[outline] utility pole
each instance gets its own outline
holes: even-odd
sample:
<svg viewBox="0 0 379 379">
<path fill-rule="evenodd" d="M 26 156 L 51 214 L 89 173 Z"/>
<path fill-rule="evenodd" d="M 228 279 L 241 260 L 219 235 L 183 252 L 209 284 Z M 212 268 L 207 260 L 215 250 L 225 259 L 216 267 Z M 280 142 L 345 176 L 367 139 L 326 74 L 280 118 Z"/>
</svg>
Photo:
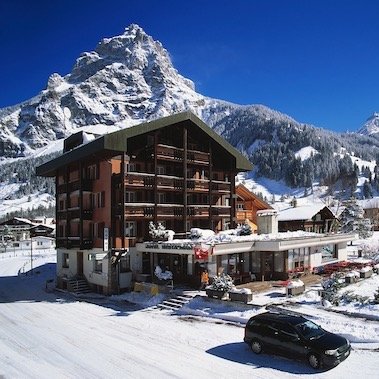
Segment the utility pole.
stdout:
<svg viewBox="0 0 379 379">
<path fill-rule="evenodd" d="M 30 234 L 31 248 L 30 254 L 31 260 L 31 275 L 33 275 L 33 250 L 32 241 L 32 237 Z"/>
</svg>

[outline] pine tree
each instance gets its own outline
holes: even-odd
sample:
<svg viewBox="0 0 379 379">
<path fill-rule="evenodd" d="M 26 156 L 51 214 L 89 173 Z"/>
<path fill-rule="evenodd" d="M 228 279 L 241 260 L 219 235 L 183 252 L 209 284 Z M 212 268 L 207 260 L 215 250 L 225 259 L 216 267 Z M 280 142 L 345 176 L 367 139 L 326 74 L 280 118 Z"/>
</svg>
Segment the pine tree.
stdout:
<svg viewBox="0 0 379 379">
<path fill-rule="evenodd" d="M 355 198 L 351 198 L 347 203 L 345 208 L 340 217 L 340 231 L 346 233 L 358 233 L 359 238 L 367 238 L 371 237 L 373 233 L 372 228 L 371 222 L 368 218 L 364 218 L 364 211 L 362 207 L 358 204 Z"/>
</svg>

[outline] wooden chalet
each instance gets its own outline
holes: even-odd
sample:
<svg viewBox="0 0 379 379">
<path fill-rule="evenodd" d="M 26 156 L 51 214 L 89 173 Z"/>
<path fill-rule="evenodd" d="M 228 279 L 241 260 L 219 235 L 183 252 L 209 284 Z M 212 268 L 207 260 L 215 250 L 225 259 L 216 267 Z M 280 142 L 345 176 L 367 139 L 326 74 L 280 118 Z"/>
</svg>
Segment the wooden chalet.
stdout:
<svg viewBox="0 0 379 379">
<path fill-rule="evenodd" d="M 270 205 L 256 195 L 247 188 L 244 184 L 240 183 L 241 184 L 236 185 L 236 197 L 237 195 L 236 206 L 237 206 L 236 215 L 237 223 L 242 224 L 246 222 L 249 224 L 253 232 L 256 233 L 258 228 L 257 225 L 257 212 L 261 210 L 272 209 Z"/>
</svg>

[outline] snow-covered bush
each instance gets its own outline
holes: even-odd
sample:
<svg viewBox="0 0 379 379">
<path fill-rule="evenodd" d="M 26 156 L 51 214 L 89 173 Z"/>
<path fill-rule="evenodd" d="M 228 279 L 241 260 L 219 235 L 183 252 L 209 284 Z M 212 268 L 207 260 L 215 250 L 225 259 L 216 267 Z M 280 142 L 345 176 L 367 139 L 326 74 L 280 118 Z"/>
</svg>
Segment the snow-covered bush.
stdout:
<svg viewBox="0 0 379 379">
<path fill-rule="evenodd" d="M 157 241 L 158 240 L 172 240 L 175 233 L 173 230 L 166 229 L 162 224 L 158 222 L 156 226 L 152 221 L 150 221 L 149 226 L 149 234 L 153 240 Z"/>
<path fill-rule="evenodd" d="M 161 267 L 160 266 L 156 266 L 154 273 L 157 278 L 161 280 L 171 280 L 173 279 L 173 275 L 171 271 L 167 270 L 163 271 Z"/>
<path fill-rule="evenodd" d="M 244 224 L 239 224 L 237 228 L 237 235 L 241 236 L 250 235 L 252 234 L 252 230 L 250 226 L 246 221 Z"/>
<path fill-rule="evenodd" d="M 379 287 L 376 292 L 374 294 L 374 302 L 378 304 L 379 304 Z"/>
<path fill-rule="evenodd" d="M 190 233 L 190 239 L 209 239 L 214 237 L 215 235 L 215 234 L 213 230 L 196 228 L 191 228 Z"/>
<path fill-rule="evenodd" d="M 206 287 L 206 289 L 209 289 L 227 292 L 231 290 L 236 287 L 233 285 L 233 280 L 230 276 L 225 274 L 221 274 L 213 278 L 213 283 Z"/>
</svg>

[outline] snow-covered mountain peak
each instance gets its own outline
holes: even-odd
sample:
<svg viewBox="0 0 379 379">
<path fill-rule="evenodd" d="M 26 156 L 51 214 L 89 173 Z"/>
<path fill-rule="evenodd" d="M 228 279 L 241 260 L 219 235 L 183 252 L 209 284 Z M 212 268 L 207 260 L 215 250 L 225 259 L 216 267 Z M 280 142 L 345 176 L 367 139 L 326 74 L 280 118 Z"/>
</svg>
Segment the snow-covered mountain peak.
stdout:
<svg viewBox="0 0 379 379">
<path fill-rule="evenodd" d="M 372 116 L 368 118 L 364 125 L 358 131 L 359 134 L 367 135 L 371 135 L 379 133 L 379 112 L 374 112 Z"/>
</svg>

